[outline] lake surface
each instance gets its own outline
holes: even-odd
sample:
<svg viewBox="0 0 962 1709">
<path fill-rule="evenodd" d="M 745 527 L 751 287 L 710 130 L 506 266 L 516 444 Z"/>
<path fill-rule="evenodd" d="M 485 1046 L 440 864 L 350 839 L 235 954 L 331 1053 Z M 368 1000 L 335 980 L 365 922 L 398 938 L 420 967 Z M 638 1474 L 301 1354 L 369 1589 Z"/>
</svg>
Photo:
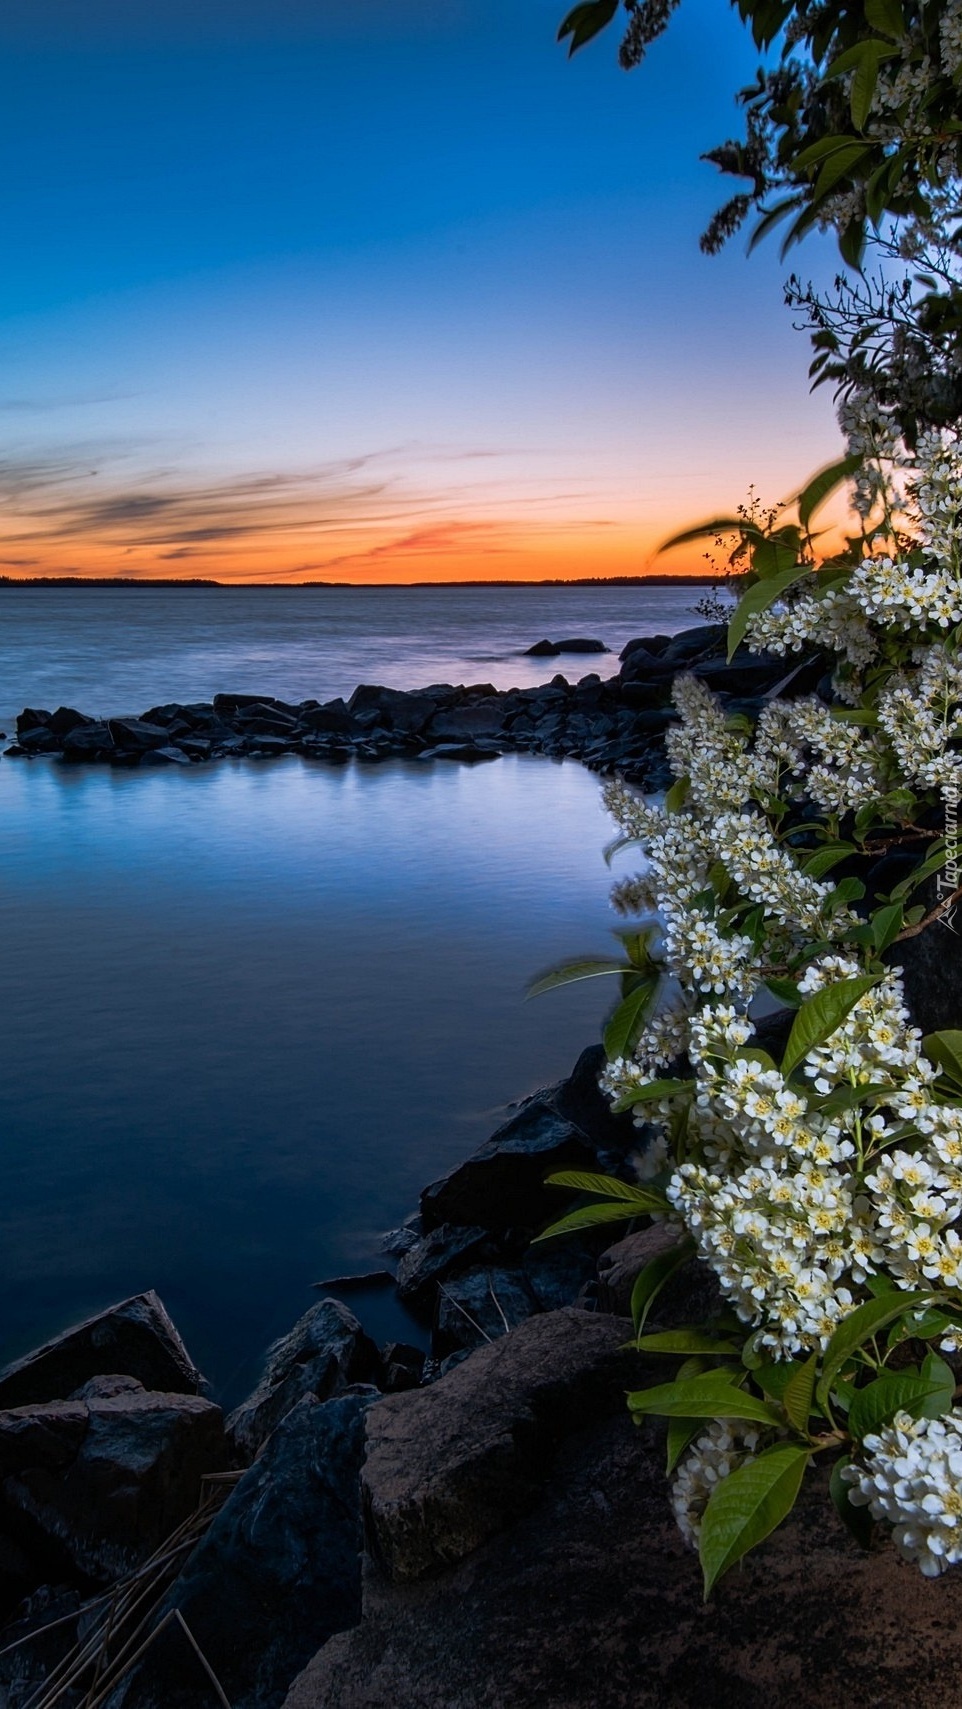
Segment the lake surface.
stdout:
<svg viewBox="0 0 962 1709">
<path fill-rule="evenodd" d="M 525 1003 L 525 983 L 553 962 L 607 946 L 612 925 L 601 848 L 609 833 L 594 778 L 577 765 L 515 755 L 476 768 L 400 762 L 330 769 L 290 759 L 137 774 L 40 762 L 0 762 L 0 1360 L 15 1356 L 46 1334 L 133 1291 L 156 1286 L 221 1395 L 235 1399 L 255 1376 L 261 1348 L 313 1302 L 312 1281 L 379 1264 L 378 1237 L 416 1206 L 418 1190 L 488 1137 L 511 1100 L 566 1072 L 597 1031 L 608 995 L 597 981 Z M 543 634 L 595 633 L 617 648 L 632 634 L 690 625 L 687 594 L 654 612 L 637 591 L 502 589 L 307 594 L 0 590 L 0 664 L 5 705 L 73 703 L 89 711 L 134 711 L 162 698 L 200 699 L 227 688 L 323 698 L 370 679 L 411 687 L 434 680 L 539 681 L 507 653 Z M 365 1300 L 362 1314 L 374 1334 L 406 1332 L 394 1306 L 381 1295 Z"/>
</svg>

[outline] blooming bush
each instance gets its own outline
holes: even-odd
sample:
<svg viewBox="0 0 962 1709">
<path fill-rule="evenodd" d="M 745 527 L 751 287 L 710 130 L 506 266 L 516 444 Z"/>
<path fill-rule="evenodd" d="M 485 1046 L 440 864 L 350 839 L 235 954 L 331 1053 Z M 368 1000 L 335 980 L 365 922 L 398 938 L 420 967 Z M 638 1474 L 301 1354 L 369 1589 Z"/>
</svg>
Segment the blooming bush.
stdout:
<svg viewBox="0 0 962 1709">
<path fill-rule="evenodd" d="M 861 1538 L 872 1518 L 888 1525 L 896 1547 L 930 1576 L 962 1558 L 962 1416 L 951 1359 L 962 1350 L 962 1030 L 922 1036 L 906 1009 L 898 964 L 900 941 L 940 926 L 962 891 L 932 899 L 947 859 L 943 799 L 957 797 L 962 757 L 962 443 L 944 431 L 886 447 L 855 484 L 874 497 L 853 550 L 816 569 L 807 532 L 812 492 L 799 500 L 800 521 L 766 529 L 740 524 L 750 573 L 730 628 L 730 644 L 789 655 L 823 648 L 825 672 L 817 693 L 770 699 L 756 722 L 729 715 L 698 679 L 680 677 L 673 688 L 678 721 L 666 741 L 675 782 L 663 801 L 645 800 L 615 780 L 604 791 L 623 846 L 640 847 L 645 864 L 612 892 L 619 912 L 647 917 L 621 932 L 628 957 L 590 970 L 620 972 L 624 994 L 607 1028 L 604 1092 L 652 1135 L 639 1161 L 639 1185 L 565 1172 L 557 1181 L 593 1196 L 548 1233 L 645 1213 L 673 1224 L 679 1242 L 638 1277 L 632 1304 L 639 1349 L 683 1358 L 674 1379 L 629 1397 L 636 1417 L 666 1416 L 676 1516 L 700 1552 L 707 1586 L 787 1515 L 807 1467 L 828 1452 L 837 1507 Z M 714 1272 L 720 1308 L 711 1324 L 646 1334 L 649 1310 L 670 1274 L 694 1256 Z"/>
</svg>

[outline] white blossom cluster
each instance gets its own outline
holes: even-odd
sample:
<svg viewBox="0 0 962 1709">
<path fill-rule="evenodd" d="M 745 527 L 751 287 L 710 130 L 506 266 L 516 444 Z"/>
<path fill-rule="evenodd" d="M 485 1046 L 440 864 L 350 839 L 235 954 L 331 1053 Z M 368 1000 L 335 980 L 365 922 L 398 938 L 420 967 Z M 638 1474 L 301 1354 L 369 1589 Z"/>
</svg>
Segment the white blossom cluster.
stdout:
<svg viewBox="0 0 962 1709">
<path fill-rule="evenodd" d="M 672 1505 L 677 1523 L 687 1542 L 697 1549 L 704 1511 L 714 1490 L 721 1481 L 753 1454 L 760 1440 L 759 1429 L 742 1420 L 711 1421 L 696 1439 L 679 1465 L 672 1488 Z"/>
<path fill-rule="evenodd" d="M 864 1439 L 865 1464 L 847 1466 L 842 1475 L 850 1483 L 849 1498 L 854 1505 L 867 1506 L 875 1519 L 889 1522 L 896 1547 L 906 1559 L 916 1562 L 925 1577 L 935 1577 L 962 1560 L 962 1414 L 955 1410 L 938 1419 L 914 1419 L 906 1413 L 897 1414 L 892 1424 Z"/>
<path fill-rule="evenodd" d="M 962 752 L 950 745 L 962 737 L 962 668 L 938 645 L 921 650 L 921 663 L 911 674 L 903 672 L 893 678 L 878 699 L 878 719 L 906 782 L 937 789 L 959 779 L 962 768 Z"/>
</svg>

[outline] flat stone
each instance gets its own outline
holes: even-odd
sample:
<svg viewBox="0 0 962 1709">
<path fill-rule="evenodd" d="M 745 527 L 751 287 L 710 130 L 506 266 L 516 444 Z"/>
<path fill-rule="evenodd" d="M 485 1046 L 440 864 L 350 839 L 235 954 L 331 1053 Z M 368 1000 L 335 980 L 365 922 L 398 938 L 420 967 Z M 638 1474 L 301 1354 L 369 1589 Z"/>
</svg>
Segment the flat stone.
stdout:
<svg viewBox="0 0 962 1709">
<path fill-rule="evenodd" d="M 481 1254 L 492 1250 L 490 1231 L 480 1227 L 443 1224 L 431 1230 L 420 1240 L 412 1236 L 412 1243 L 400 1258 L 397 1275 L 398 1296 L 407 1304 L 434 1306 L 438 1282 L 466 1267 Z"/>
<path fill-rule="evenodd" d="M 0 1372 L 0 1408 L 40 1404 L 72 1395 L 86 1382 L 105 1373 L 118 1373 L 136 1378 L 145 1388 L 167 1392 L 194 1394 L 206 1389 L 205 1380 L 192 1362 L 177 1331 L 157 1294 L 153 1290 L 126 1300 L 68 1330 Z"/>
<path fill-rule="evenodd" d="M 592 1418 L 624 1404 L 624 1393 L 638 1358 L 630 1360 L 621 1347 L 630 1329 L 623 1320 L 570 1310 L 535 1316 L 499 1340 L 480 1349 L 432 1387 L 388 1397 L 372 1406 L 367 1422 L 367 1454 L 362 1480 L 369 1546 L 388 1576 L 397 1582 L 416 1580 L 456 1562 L 537 1502 L 557 1442 Z"/>
<path fill-rule="evenodd" d="M 595 1161 L 594 1151 L 584 1131 L 560 1113 L 545 1094 L 528 1099 L 510 1119 L 464 1163 L 423 1191 L 420 1204 L 426 1230 L 445 1222 L 502 1230 L 509 1219 L 515 1227 L 538 1228 L 563 1208 L 564 1199 L 558 1190 L 544 1185 L 547 1172 L 568 1167 L 591 1168 Z"/>
</svg>

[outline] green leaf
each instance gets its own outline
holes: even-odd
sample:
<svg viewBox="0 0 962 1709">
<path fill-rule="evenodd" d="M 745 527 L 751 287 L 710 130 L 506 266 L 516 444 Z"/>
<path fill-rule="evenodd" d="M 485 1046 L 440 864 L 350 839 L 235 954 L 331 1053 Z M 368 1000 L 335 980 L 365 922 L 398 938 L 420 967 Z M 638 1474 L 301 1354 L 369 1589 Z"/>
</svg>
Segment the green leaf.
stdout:
<svg viewBox="0 0 962 1709">
<path fill-rule="evenodd" d="M 803 1060 L 808 1052 L 826 1042 L 842 1023 L 858 1002 L 878 981 L 880 975 L 864 975 L 827 986 L 808 998 L 796 1015 L 786 1046 L 781 1065 L 782 1074 L 787 1077 Z"/>
<path fill-rule="evenodd" d="M 872 936 L 873 944 L 877 954 L 881 955 L 894 941 L 902 927 L 904 916 L 903 903 L 897 902 L 888 905 L 874 912 L 871 918 Z"/>
<path fill-rule="evenodd" d="M 659 984 L 658 978 L 651 978 L 643 981 L 619 1003 L 605 1026 L 603 1037 L 604 1049 L 609 1060 L 627 1056 L 632 1052 L 642 1033 L 653 1003 Z"/>
<path fill-rule="evenodd" d="M 734 532 L 749 537 L 760 537 L 760 531 L 747 526 L 742 518 L 720 517 L 695 526 L 664 541 L 657 549 L 657 555 L 677 546 L 691 543 L 706 538 L 726 535 Z"/>
<path fill-rule="evenodd" d="M 832 463 L 820 469 L 809 481 L 799 494 L 797 500 L 799 517 L 803 527 L 807 528 L 815 512 L 836 489 L 858 471 L 862 460 L 859 455 L 852 455 Z"/>
<path fill-rule="evenodd" d="M 532 997 L 567 984 L 594 977 L 625 973 L 633 971 L 630 963 L 601 958 L 589 958 L 564 964 L 536 979 L 527 988 L 526 997 Z"/>
<path fill-rule="evenodd" d="M 678 813 L 683 807 L 687 799 L 690 788 L 690 778 L 686 775 L 676 780 L 666 793 L 664 805 L 666 811 L 673 814 Z"/>
<path fill-rule="evenodd" d="M 739 1351 L 737 1344 L 725 1338 L 721 1338 L 710 1330 L 696 1327 L 682 1327 L 677 1329 L 661 1331 L 642 1336 L 638 1339 L 637 1346 L 640 1351 L 670 1354 L 736 1356 Z"/>
<path fill-rule="evenodd" d="M 854 844 L 841 842 L 827 843 L 806 857 L 802 864 L 802 871 L 807 875 L 816 879 L 822 878 L 835 866 L 848 857 L 856 852 Z"/>
<path fill-rule="evenodd" d="M 651 1260 L 637 1276 L 631 1293 L 630 1312 L 636 1336 L 641 1335 L 656 1299 L 675 1272 L 689 1262 L 695 1250 L 694 1242 L 689 1239 L 682 1239 L 674 1246 Z"/>
<path fill-rule="evenodd" d="M 692 1092 L 695 1086 L 694 1080 L 669 1079 L 659 1079 L 631 1089 L 621 1096 L 613 1106 L 616 1113 L 620 1113 L 641 1103 L 660 1100 Z"/>
<path fill-rule="evenodd" d="M 711 1495 L 702 1520 L 699 1551 L 704 1577 L 706 1600 L 719 1578 L 752 1548 L 763 1541 L 788 1515 L 795 1503 L 810 1456 L 809 1450 L 791 1443 L 778 1443 L 740 1466 L 717 1484 Z"/>
<path fill-rule="evenodd" d="M 938 1418 L 944 1416 L 952 1407 L 956 1385 L 956 1378 L 951 1366 L 934 1352 L 930 1352 L 923 1360 L 921 1371 L 922 1378 L 934 1386 L 934 1393 L 918 1410 L 917 1416 L 928 1418 Z"/>
<path fill-rule="evenodd" d="M 559 1236 L 610 1223 L 628 1221 L 639 1215 L 647 1214 L 642 1208 L 614 1201 L 608 1201 L 582 1207 L 568 1214 L 551 1225 L 535 1238 L 534 1244 Z"/>
<path fill-rule="evenodd" d="M 780 1416 L 770 1405 L 736 1385 L 728 1371 L 721 1370 L 706 1373 L 683 1382 L 669 1383 L 628 1394 L 628 1406 L 632 1412 L 644 1415 L 713 1419 L 736 1418 L 776 1426 L 781 1422 Z"/>
<path fill-rule="evenodd" d="M 689 1445 L 700 1430 L 703 1421 L 686 1419 L 669 1419 L 667 1427 L 666 1454 L 666 1475 L 669 1476 L 676 1468 Z"/>
<path fill-rule="evenodd" d="M 618 0 L 584 0 L 568 13 L 559 28 L 557 38 L 559 42 L 570 36 L 569 57 L 610 23 L 617 10 Z"/>
<path fill-rule="evenodd" d="M 784 1006 L 797 1009 L 801 1006 L 803 999 L 795 982 L 784 978 L 774 977 L 769 977 L 765 982 L 767 988 L 776 999 Z"/>
<path fill-rule="evenodd" d="M 878 1331 L 898 1319 L 925 1306 L 932 1297 L 928 1292 L 903 1292 L 898 1289 L 898 1298 L 894 1297 L 894 1291 L 884 1293 L 880 1298 L 872 1298 L 856 1308 L 839 1323 L 823 1355 L 822 1376 L 816 1388 L 816 1397 L 822 1407 L 827 1403 L 834 1378 L 853 1354 Z"/>
<path fill-rule="evenodd" d="M 790 1423 L 800 1434 L 807 1434 L 813 1405 L 817 1362 L 817 1357 L 814 1353 L 807 1361 L 793 1366 L 790 1377 L 782 1393 L 781 1402 Z"/>
<path fill-rule="evenodd" d="M 787 588 L 810 572 L 810 567 L 804 563 L 798 563 L 775 575 L 754 584 L 743 594 L 728 626 L 728 655 L 729 661 L 744 637 L 750 620 L 772 606 Z"/>
<path fill-rule="evenodd" d="M 606 1198 L 630 1204 L 636 1207 L 636 1214 L 646 1214 L 652 1210 L 665 1211 L 668 1207 L 664 1196 L 647 1186 L 643 1187 L 622 1181 L 618 1178 L 594 1172 L 574 1170 L 555 1171 L 546 1176 L 546 1184 L 581 1192 L 594 1193 Z"/>
<path fill-rule="evenodd" d="M 886 47 L 879 53 L 864 52 L 853 74 L 850 92 L 850 108 L 854 127 L 859 131 L 864 131 L 870 112 L 877 84 L 881 60 L 888 57 L 892 50 Z M 865 43 L 864 48 L 869 49 L 873 44 Z"/>
<path fill-rule="evenodd" d="M 857 1391 L 848 1413 L 848 1428 L 852 1436 L 859 1441 L 888 1423 L 900 1411 L 907 1411 L 913 1416 L 920 1416 L 919 1409 L 936 1395 L 943 1392 L 943 1385 L 936 1381 L 926 1381 L 916 1373 L 908 1371 L 890 1372 L 882 1372 L 872 1383 Z"/>
<path fill-rule="evenodd" d="M 923 1038 L 922 1047 L 925 1054 L 931 1062 L 940 1068 L 943 1074 L 955 1084 L 962 1087 L 962 1031 L 949 1029 L 930 1033 Z"/>
<path fill-rule="evenodd" d="M 906 33 L 905 20 L 899 0 L 865 0 L 865 13 L 866 21 L 872 29 L 894 41 L 901 41 Z"/>
<path fill-rule="evenodd" d="M 812 192 L 813 202 L 820 202 L 845 178 L 849 177 L 855 169 L 867 159 L 873 152 L 871 144 L 852 141 L 836 151 L 826 159 L 820 171 Z"/>
<path fill-rule="evenodd" d="M 870 1546 L 874 1526 L 868 1507 L 854 1505 L 850 1498 L 850 1486 L 842 1476 L 842 1470 L 850 1465 L 851 1457 L 845 1454 L 834 1463 L 830 1479 L 830 1495 L 837 1512 L 845 1525 L 861 1548 L 866 1549 Z"/>
</svg>

